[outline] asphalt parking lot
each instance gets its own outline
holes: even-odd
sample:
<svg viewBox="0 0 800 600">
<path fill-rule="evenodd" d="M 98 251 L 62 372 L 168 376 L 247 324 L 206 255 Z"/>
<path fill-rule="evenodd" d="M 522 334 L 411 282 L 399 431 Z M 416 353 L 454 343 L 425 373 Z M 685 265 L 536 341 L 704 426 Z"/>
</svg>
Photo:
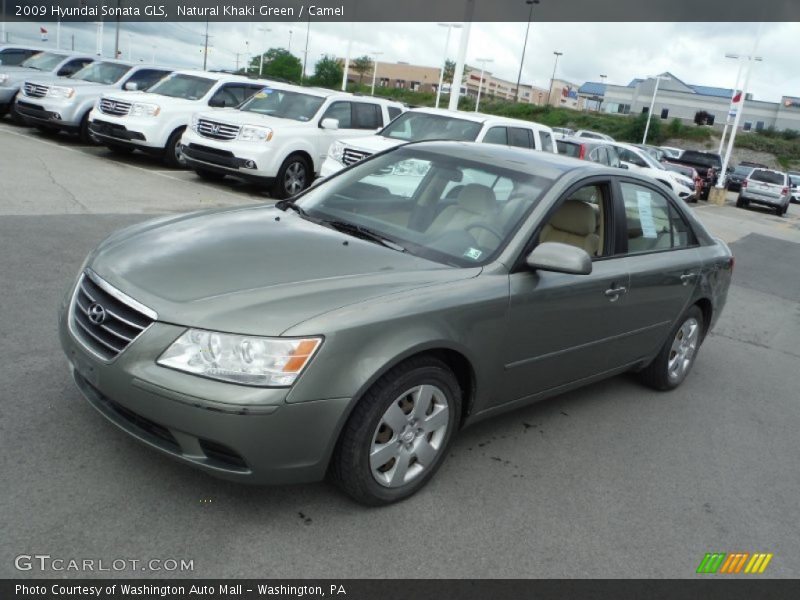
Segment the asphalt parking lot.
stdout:
<svg viewBox="0 0 800 600">
<path fill-rule="evenodd" d="M 730 243 L 737 260 L 725 314 L 703 347 L 692 374 L 680 389 L 668 394 L 651 392 L 626 375 L 487 421 L 461 432 L 445 465 L 426 488 L 406 502 L 383 509 L 364 509 L 325 484 L 261 488 L 224 483 L 156 454 L 118 431 L 79 396 L 56 338 L 56 306 L 87 252 L 112 230 L 157 214 L 271 200 L 251 186 L 200 182 L 191 172 L 169 171 L 149 157 L 110 158 L 105 149 L 84 146 L 65 136 L 49 136 L 2 121 L 0 125 L 0 307 L 0 390 L 0 577 L 61 577 L 65 573 L 15 570 L 15 555 L 44 554 L 67 559 L 192 559 L 193 573 L 121 571 L 123 576 L 446 578 L 692 577 L 705 552 L 769 552 L 775 555 L 764 577 L 800 576 L 800 478 L 798 374 L 800 370 L 800 206 L 794 204 L 783 219 L 763 211 L 701 205 L 695 210 L 711 229 Z"/>
</svg>

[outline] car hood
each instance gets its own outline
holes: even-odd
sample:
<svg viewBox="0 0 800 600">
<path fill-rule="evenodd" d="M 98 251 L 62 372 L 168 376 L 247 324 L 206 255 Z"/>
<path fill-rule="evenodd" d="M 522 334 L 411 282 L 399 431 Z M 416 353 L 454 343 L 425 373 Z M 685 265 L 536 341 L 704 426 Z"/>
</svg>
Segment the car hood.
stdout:
<svg viewBox="0 0 800 600">
<path fill-rule="evenodd" d="M 258 335 L 277 335 L 310 318 L 351 304 L 417 288 L 477 276 L 481 268 L 463 269 L 445 266 L 344 234 L 306 220 L 293 212 L 284 212 L 272 207 L 257 206 L 167 217 L 133 226 L 110 236 L 91 254 L 88 265 L 95 273 L 120 290 L 157 312 L 159 321 L 220 331 Z"/>
<path fill-rule="evenodd" d="M 12 66 L 8 66 L 4 67 L 0 64 L 0 74 L 5 74 L 9 76 L 9 82 L 17 82 L 32 76 L 43 77 L 48 77 L 49 72 L 26 67 Z"/>
<path fill-rule="evenodd" d="M 98 84 L 98 83 L 58 76 L 59 75 L 45 75 L 41 76 L 30 76 L 25 79 L 25 81 L 44 85 L 59 85 L 67 87 L 78 88 L 88 87 L 93 88 L 105 88 L 112 89 L 116 87 L 116 84 Z"/>
<path fill-rule="evenodd" d="M 305 129 L 309 127 L 309 122 L 297 121 L 290 119 L 277 118 L 248 111 L 244 111 L 228 107 L 230 108 L 221 108 L 211 111 L 206 111 L 197 114 L 197 118 L 205 118 L 235 125 L 254 125 L 270 127 L 274 129 L 278 129 L 285 130 L 289 128 L 299 127 Z"/>
<path fill-rule="evenodd" d="M 189 107 L 196 108 L 198 104 L 203 102 L 203 99 L 193 100 L 171 97 L 159 94 L 135 90 L 121 90 L 117 92 L 105 94 L 104 97 L 110 99 L 123 102 L 127 102 L 133 99 L 137 102 L 148 102 L 157 104 L 163 108 L 167 107 Z"/>
<path fill-rule="evenodd" d="M 389 138 L 379 135 L 372 135 L 356 138 L 344 138 L 340 140 L 346 147 L 373 154 L 398 146 L 403 145 L 406 141 Z"/>
</svg>

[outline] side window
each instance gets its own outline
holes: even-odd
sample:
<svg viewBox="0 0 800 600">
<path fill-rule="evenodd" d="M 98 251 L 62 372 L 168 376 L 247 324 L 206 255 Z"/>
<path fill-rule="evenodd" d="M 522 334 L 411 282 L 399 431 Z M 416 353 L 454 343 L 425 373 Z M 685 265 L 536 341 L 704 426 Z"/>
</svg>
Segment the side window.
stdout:
<svg viewBox="0 0 800 600">
<path fill-rule="evenodd" d="M 141 69 L 134 73 L 125 83 L 135 83 L 138 90 L 146 90 L 160 80 L 170 72 L 154 69 Z"/>
<path fill-rule="evenodd" d="M 359 102 L 352 103 L 353 117 L 353 128 L 360 129 L 369 129 L 374 130 L 382 126 L 381 106 L 375 104 Z"/>
<path fill-rule="evenodd" d="M 352 129 L 351 102 L 339 101 L 331 104 L 322 116 L 322 119 L 331 118 L 339 120 L 339 129 Z"/>
<path fill-rule="evenodd" d="M 629 182 L 620 182 L 621 186 L 627 223 L 628 254 L 634 254 L 653 251 L 684 248 L 694 244 L 694 238 L 688 225 L 666 197 L 653 189 Z"/>
<path fill-rule="evenodd" d="M 69 76 L 75 73 L 85 66 L 93 61 L 90 59 L 76 59 L 70 61 L 64 65 L 60 68 L 57 74 L 60 76 Z"/>
<path fill-rule="evenodd" d="M 539 131 L 539 138 L 541 142 L 541 150 L 545 152 L 552 152 L 553 146 L 553 142 L 552 135 L 547 131 Z"/>
<path fill-rule="evenodd" d="M 612 146 L 608 146 L 606 149 L 608 154 L 609 160 L 609 166 L 614 167 L 620 167 L 620 157 L 618 153 L 616 148 Z"/>
<path fill-rule="evenodd" d="M 630 163 L 637 166 L 643 167 L 647 166 L 645 162 L 638 156 L 631 151 L 623 148 L 618 149 L 620 160 Z"/>
<path fill-rule="evenodd" d="M 518 147 L 530 149 L 535 147 L 534 146 L 532 138 L 532 133 L 529 129 L 510 127 L 508 129 L 508 145 Z"/>
<path fill-rule="evenodd" d="M 592 257 L 604 256 L 605 225 L 606 221 L 605 216 L 609 207 L 607 185 L 603 184 L 592 184 L 580 188 L 570 193 L 555 210 L 539 233 L 539 243 L 557 242 L 574 246 L 583 249 Z"/>
<path fill-rule="evenodd" d="M 507 131 L 505 127 L 491 127 L 487 132 L 483 139 L 483 143 L 507 145 L 508 141 Z"/>
<path fill-rule="evenodd" d="M 387 108 L 390 121 L 395 119 L 397 117 L 403 112 L 400 108 L 392 106 L 387 107 Z"/>
<path fill-rule="evenodd" d="M 600 162 L 599 152 L 599 148 L 595 148 L 590 151 L 586 157 L 586 161 L 587 160 L 594 162 Z"/>
</svg>

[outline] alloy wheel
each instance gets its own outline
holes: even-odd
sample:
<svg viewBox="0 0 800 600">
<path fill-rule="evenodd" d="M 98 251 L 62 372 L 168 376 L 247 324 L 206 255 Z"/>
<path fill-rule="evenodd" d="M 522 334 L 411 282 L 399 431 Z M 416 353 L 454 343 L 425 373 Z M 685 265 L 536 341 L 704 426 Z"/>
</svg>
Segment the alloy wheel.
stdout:
<svg viewBox="0 0 800 600">
<path fill-rule="evenodd" d="M 450 412 L 444 392 L 437 386 L 426 384 L 417 386 L 406 391 L 393 401 L 383 415 L 374 433 L 369 458 L 372 475 L 379 484 L 392 489 L 408 484 L 418 478 L 435 464 L 437 457 L 443 448 L 450 417 Z"/>
<path fill-rule="evenodd" d="M 668 361 L 668 375 L 671 381 L 679 381 L 684 377 L 690 368 L 696 352 L 699 340 L 700 326 L 698 322 L 695 318 L 691 317 L 684 322 L 677 332 L 671 346 Z"/>
<path fill-rule="evenodd" d="M 284 188 L 289 196 L 293 196 L 304 190 L 306 183 L 306 169 L 304 164 L 300 161 L 296 161 L 289 164 L 286 169 L 284 177 Z"/>
</svg>

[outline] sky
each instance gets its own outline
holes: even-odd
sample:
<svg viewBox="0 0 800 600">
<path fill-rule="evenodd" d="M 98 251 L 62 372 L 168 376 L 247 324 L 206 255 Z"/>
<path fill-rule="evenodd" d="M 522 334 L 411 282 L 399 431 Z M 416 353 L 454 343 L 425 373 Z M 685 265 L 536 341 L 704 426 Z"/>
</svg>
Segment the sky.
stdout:
<svg viewBox="0 0 800 600">
<path fill-rule="evenodd" d="M 724 57 L 726 53 L 752 54 L 759 25 L 752 23 L 556 23 L 532 22 L 521 82 L 548 88 L 554 65 L 554 51 L 564 52 L 559 59 L 556 77 L 579 85 L 587 81 L 600 81 L 600 74 L 607 75 L 606 83 L 624 85 L 634 78 L 644 78 L 668 71 L 686 83 L 734 88 L 739 62 Z M 445 54 L 445 28 L 433 23 L 311 23 L 308 44 L 307 73 L 313 72 L 313 64 L 325 53 L 342 57 L 347 53 L 348 40 L 352 40 L 351 57 L 380 51 L 379 62 L 402 62 L 439 67 Z M 209 69 L 234 69 L 237 54 L 242 65 L 248 52 L 254 54 L 272 47 L 283 47 L 303 60 L 307 31 L 305 23 L 210 23 Z M 202 68 L 204 23 L 122 23 L 119 45 L 126 60 L 130 46 L 134 60 L 150 62 L 154 53 L 156 62 L 186 68 Z M 755 55 L 763 57 L 753 70 L 748 89 L 757 100 L 778 102 L 782 96 L 800 96 L 800 74 L 791 40 L 800 39 L 800 23 L 763 23 Z M 476 58 L 492 58 L 487 70 L 500 77 L 516 82 L 526 28 L 524 23 L 472 23 L 466 62 L 477 66 Z M 68 49 L 75 34 L 75 50 L 95 52 L 96 29 L 93 23 L 61 25 L 61 47 Z M 39 41 L 39 24 L 18 22 L 6 24 L 10 42 L 30 42 L 56 48 L 56 24 L 43 24 L 49 30 L 49 42 Z M 110 58 L 114 47 L 114 23 L 105 23 L 103 53 Z M 458 50 L 460 29 L 453 29 L 447 56 L 454 59 Z"/>
</svg>

